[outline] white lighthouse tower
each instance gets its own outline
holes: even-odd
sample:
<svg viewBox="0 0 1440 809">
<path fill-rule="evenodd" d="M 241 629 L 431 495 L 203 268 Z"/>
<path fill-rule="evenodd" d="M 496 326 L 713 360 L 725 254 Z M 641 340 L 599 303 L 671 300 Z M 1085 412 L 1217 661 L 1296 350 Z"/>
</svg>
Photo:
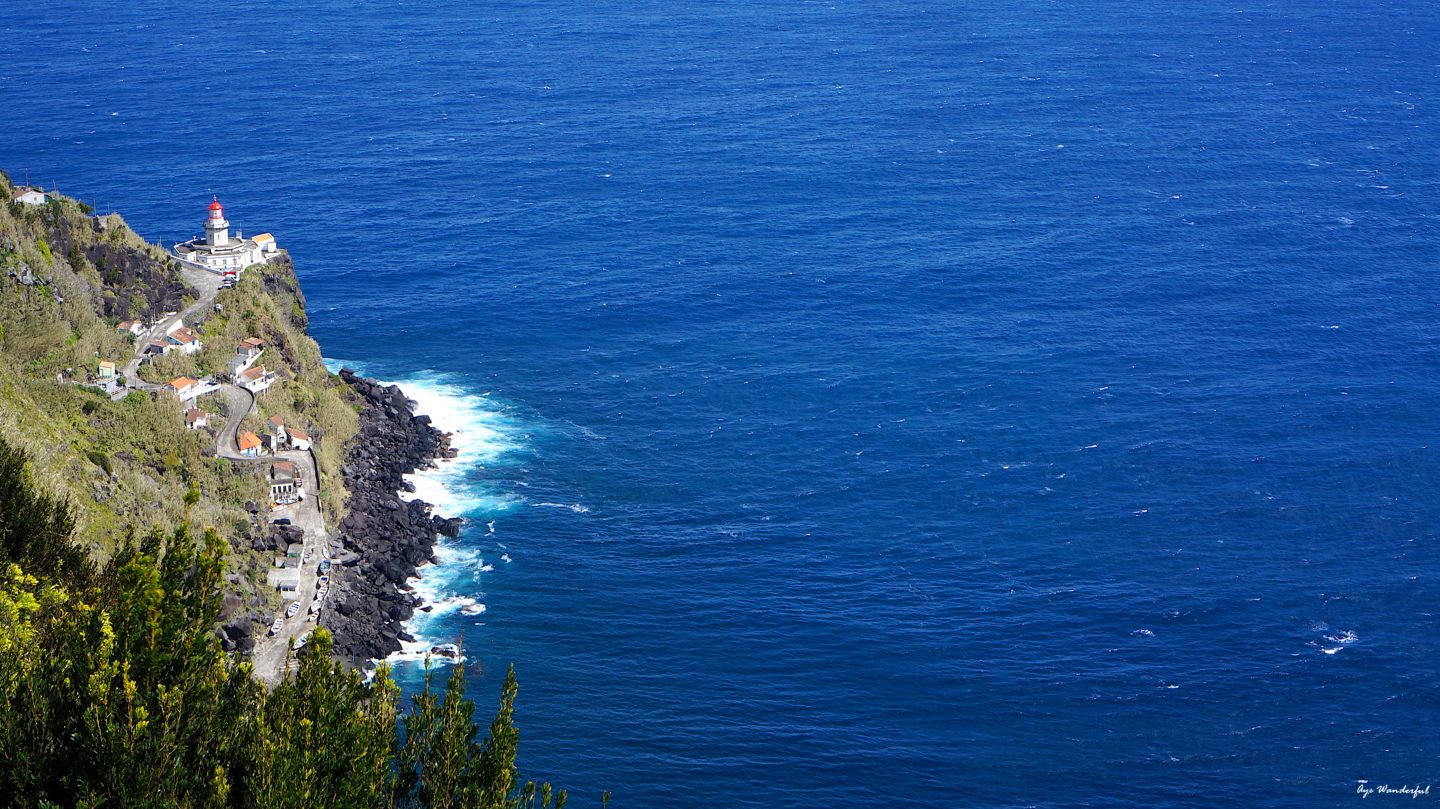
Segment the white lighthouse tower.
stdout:
<svg viewBox="0 0 1440 809">
<path fill-rule="evenodd" d="M 221 247 L 228 246 L 230 242 L 228 232 L 229 223 L 224 217 L 223 207 L 216 196 L 209 207 L 208 217 L 205 223 L 206 243 L 212 247 Z"/>
<path fill-rule="evenodd" d="M 225 218 L 223 206 L 218 202 L 218 198 L 212 198 L 204 225 L 205 235 L 175 245 L 171 254 L 187 265 L 219 274 L 229 271 L 238 273 L 250 266 L 263 263 L 281 255 L 272 235 L 266 232 L 250 238 L 243 238 L 238 232 L 235 238 L 229 236 L 229 223 Z"/>
</svg>

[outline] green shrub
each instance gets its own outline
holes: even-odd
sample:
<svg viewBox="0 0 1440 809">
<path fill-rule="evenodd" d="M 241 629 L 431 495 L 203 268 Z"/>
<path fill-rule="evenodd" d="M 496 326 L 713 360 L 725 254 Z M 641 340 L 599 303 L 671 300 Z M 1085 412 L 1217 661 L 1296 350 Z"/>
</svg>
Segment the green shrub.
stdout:
<svg viewBox="0 0 1440 809">
<path fill-rule="evenodd" d="M 114 475 L 110 457 L 104 453 L 97 450 L 86 450 L 85 455 L 90 461 L 103 470 L 109 477 Z"/>
</svg>

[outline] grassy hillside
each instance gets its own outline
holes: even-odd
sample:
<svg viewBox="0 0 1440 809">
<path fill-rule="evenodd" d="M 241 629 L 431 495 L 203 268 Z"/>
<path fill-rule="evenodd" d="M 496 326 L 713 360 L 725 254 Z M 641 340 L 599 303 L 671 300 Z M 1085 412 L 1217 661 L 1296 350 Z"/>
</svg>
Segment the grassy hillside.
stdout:
<svg viewBox="0 0 1440 809">
<path fill-rule="evenodd" d="M 165 395 L 137 393 L 117 402 L 85 383 L 93 381 L 102 359 L 124 364 L 134 350 L 134 337 L 115 328 L 122 319 L 158 320 L 162 313 L 178 311 L 197 298 L 165 251 L 137 236 L 117 214 L 95 218 L 83 204 L 63 197 L 38 206 L 8 202 L 14 185 L 0 173 L 0 434 L 30 455 L 37 484 L 72 504 L 78 528 L 96 559 L 107 558 L 129 533 L 172 528 L 187 520 L 196 532 L 214 531 L 231 542 L 226 564 L 238 595 L 260 595 L 268 559 L 250 549 L 249 540 L 262 526 L 244 507 L 247 501 L 265 503 L 267 490 L 259 468 L 214 457 L 214 435 L 185 429 L 180 403 Z M 313 438 L 322 473 L 322 502 L 329 520 L 337 519 L 344 498 L 338 471 L 345 443 L 357 428 L 357 412 L 345 398 L 346 388 L 322 368 L 318 346 L 306 335 L 303 298 L 288 261 L 248 269 L 235 289 L 220 292 L 221 310 L 192 325 L 207 345 L 198 356 L 167 356 L 141 375 L 164 379 L 224 371 L 240 339 L 256 335 L 267 342 L 261 362 L 282 378 L 259 398 L 262 417 L 277 413 Z M 197 405 L 212 412 L 222 408 L 217 398 L 206 396 Z M 200 497 L 187 505 L 185 495 L 194 488 Z"/>
</svg>

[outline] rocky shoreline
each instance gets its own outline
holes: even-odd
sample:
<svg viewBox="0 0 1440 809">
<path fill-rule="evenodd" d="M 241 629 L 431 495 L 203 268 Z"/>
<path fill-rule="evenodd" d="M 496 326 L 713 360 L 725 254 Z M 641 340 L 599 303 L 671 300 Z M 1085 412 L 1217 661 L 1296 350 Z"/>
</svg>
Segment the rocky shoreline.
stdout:
<svg viewBox="0 0 1440 809">
<path fill-rule="evenodd" d="M 415 575 L 419 566 L 432 560 L 437 535 L 458 536 L 461 519 L 433 516 L 430 505 L 418 500 L 402 501 L 397 494 L 409 488 L 402 476 L 433 465 L 436 459 L 453 456 L 448 435 L 433 427 L 428 416 L 414 414 L 412 404 L 398 386 L 386 386 L 358 375 L 348 368 L 338 372 L 362 406 L 359 431 L 352 440 L 341 472 L 350 497 L 333 543 L 329 606 L 319 622 L 334 635 L 332 652 L 349 665 L 358 669 L 401 649 L 401 642 L 411 640 L 402 625 L 420 604 L 408 591 L 407 580 Z"/>
</svg>

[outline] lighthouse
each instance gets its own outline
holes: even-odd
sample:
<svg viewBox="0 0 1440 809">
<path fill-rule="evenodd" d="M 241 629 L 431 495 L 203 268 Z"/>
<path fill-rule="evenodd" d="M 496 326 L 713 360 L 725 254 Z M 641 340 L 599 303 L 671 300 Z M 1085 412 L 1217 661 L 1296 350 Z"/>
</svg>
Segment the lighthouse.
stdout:
<svg viewBox="0 0 1440 809">
<path fill-rule="evenodd" d="M 263 233 L 247 238 L 238 233 L 233 239 L 229 233 L 229 223 L 225 217 L 224 208 L 213 196 L 204 225 L 206 235 L 173 245 L 172 255 L 186 265 L 216 273 L 233 272 L 238 273 L 251 266 L 269 261 L 282 255 L 271 234 Z"/>
<path fill-rule="evenodd" d="M 209 207 L 208 216 L 205 223 L 206 244 L 212 247 L 221 247 L 228 246 L 230 242 L 228 232 L 229 223 L 224 217 L 223 207 L 216 196 Z"/>
</svg>

